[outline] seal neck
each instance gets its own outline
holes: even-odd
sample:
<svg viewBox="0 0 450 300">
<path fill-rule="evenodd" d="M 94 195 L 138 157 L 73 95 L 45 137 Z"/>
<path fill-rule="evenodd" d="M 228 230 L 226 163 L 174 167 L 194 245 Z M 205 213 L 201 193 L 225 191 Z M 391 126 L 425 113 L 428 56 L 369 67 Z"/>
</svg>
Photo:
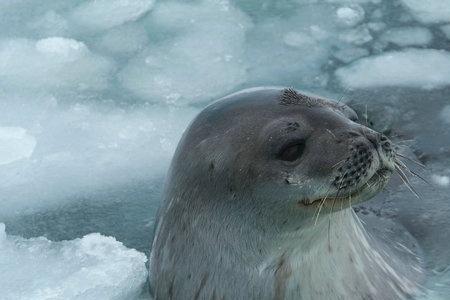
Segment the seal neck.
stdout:
<svg viewBox="0 0 450 300">
<path fill-rule="evenodd" d="M 419 286 L 417 280 L 420 267 L 418 260 L 411 252 L 401 252 L 390 247 L 385 243 L 381 243 L 370 235 L 352 209 L 348 208 L 322 217 L 316 222 L 295 231 L 286 231 L 273 238 L 269 253 L 259 266 L 260 273 L 275 274 L 275 279 L 279 284 L 280 289 L 284 289 L 286 294 L 301 288 L 303 297 L 315 299 L 321 298 L 328 299 L 363 299 L 368 295 L 395 295 L 395 299 L 402 299 L 417 293 Z M 414 257 L 415 265 L 405 265 L 404 254 Z M 384 298 L 380 296 L 375 299 L 392 299 L 388 296 Z"/>
</svg>

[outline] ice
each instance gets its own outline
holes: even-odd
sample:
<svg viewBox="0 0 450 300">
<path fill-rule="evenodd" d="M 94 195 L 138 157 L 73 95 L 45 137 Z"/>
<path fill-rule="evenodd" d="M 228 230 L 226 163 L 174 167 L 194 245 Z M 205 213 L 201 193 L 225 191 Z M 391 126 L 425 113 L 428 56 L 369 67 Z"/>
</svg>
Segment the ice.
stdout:
<svg viewBox="0 0 450 300">
<path fill-rule="evenodd" d="M 407 50 L 389 52 L 373 57 L 363 58 L 355 62 L 348 66 L 338 69 L 335 74 L 339 80 L 344 86 L 352 88 L 363 88 L 383 86 L 413 86 L 428 89 L 442 87 L 450 84 L 450 53 L 445 51 L 428 49 L 424 50 L 414 49 L 405 49 Z"/>
<path fill-rule="evenodd" d="M 0 127 L 0 165 L 8 164 L 21 159 L 25 159 L 29 158 L 32 154 L 36 145 L 36 139 L 32 136 L 28 134 L 24 128 L 18 127 Z"/>
<path fill-rule="evenodd" d="M 403 27 L 399 28 L 394 28 L 387 30 L 381 37 L 382 42 L 390 42 L 400 46 L 425 45 L 429 44 L 432 41 L 433 37 L 432 33 L 428 29 L 421 27 Z"/>
<path fill-rule="evenodd" d="M 373 38 L 369 30 L 366 26 L 359 26 L 359 27 L 345 31 L 342 32 L 339 36 L 342 41 L 356 45 L 362 45 L 371 41 Z"/>
<path fill-rule="evenodd" d="M 1 76 L 0 87 L 7 89 L 14 89 L 59 90 L 72 88 L 76 90 L 101 90 L 107 87 L 109 78 L 114 68 L 114 64 L 109 60 L 89 51 L 89 50 L 83 42 L 72 39 L 59 37 L 50 37 L 38 40 L 26 39 L 10 39 L 0 41 L 0 78 Z"/>
<path fill-rule="evenodd" d="M 401 0 L 403 4 L 407 7 L 416 18 L 420 21 L 428 23 L 449 22 L 450 20 L 450 0 Z"/>
<path fill-rule="evenodd" d="M 67 105 L 67 96 L 62 98 L 46 95 L 0 95 L 0 119 L 2 123 L 27 128 L 26 134 L 17 129 L 8 131 L 0 136 L 0 140 L 8 143 L 1 146 L 7 151 L 17 149 L 21 152 L 9 152 L 10 157 L 2 153 L 2 161 L 16 159 L 0 169 L 1 182 L 0 207 L 0 217 L 15 214 L 22 214 L 54 208 L 75 201 L 81 201 L 84 197 L 97 191 L 163 176 L 178 140 L 185 127 L 198 110 L 194 108 L 173 108 L 154 105 L 145 105 L 125 110 L 114 106 L 73 102 Z M 7 133 L 14 134 L 20 138 L 15 140 L 8 137 Z M 26 156 L 32 156 L 27 159 L 17 160 Z M 109 201 L 98 199 L 98 202 Z"/>
<path fill-rule="evenodd" d="M 446 186 L 450 185 L 450 178 L 449 176 L 433 174 L 432 177 L 434 183 L 442 186 Z"/>
<path fill-rule="evenodd" d="M 340 22 L 348 26 L 353 26 L 361 22 L 364 18 L 365 13 L 362 7 L 358 5 L 354 5 L 352 6 L 344 6 L 337 9 L 336 13 L 338 18 Z"/>
<path fill-rule="evenodd" d="M 36 17 L 31 21 L 27 25 L 28 28 L 38 33 L 40 37 L 57 36 L 64 36 L 69 30 L 69 22 L 60 14 L 52 10 L 48 10 L 44 15 Z"/>
<path fill-rule="evenodd" d="M 243 61 L 245 32 L 251 24 L 247 17 L 237 10 L 226 1 L 204 1 L 200 3 L 187 3 L 167 2 L 159 4 L 150 15 L 149 21 L 152 26 L 159 26 L 164 30 L 169 32 L 180 31 L 176 35 L 168 34 L 166 38 L 158 44 L 149 46 L 130 61 L 126 67 L 119 74 L 120 82 L 134 94 L 145 100 L 152 100 L 177 105 L 205 101 L 232 91 L 247 79 L 246 66 Z"/>
<path fill-rule="evenodd" d="M 450 40 L 450 23 L 449 25 L 445 25 L 441 27 L 441 29 L 448 39 Z"/>
<path fill-rule="evenodd" d="M 321 68 L 327 61 L 330 49 L 336 41 L 334 31 L 337 26 L 336 21 L 336 10 L 330 5 L 312 5 L 306 4 L 291 10 L 290 14 L 279 18 L 271 17 L 261 21 L 248 32 L 246 57 L 250 65 L 249 72 L 249 85 L 288 85 L 299 84 L 310 87 L 322 88 L 328 83 L 328 75 L 321 73 Z M 329 18 L 321 18 L 326 15 Z"/>
<path fill-rule="evenodd" d="M 149 11 L 153 6 L 155 0 L 92 0 L 84 2 L 75 8 L 71 15 L 71 20 L 83 28 L 86 28 L 92 30 L 105 30 L 137 19 Z"/>
<path fill-rule="evenodd" d="M 43 237 L 25 239 L 21 237 L 6 234 L 4 224 L 0 223 L 0 276 L 1 298 L 5 300 L 26 299 L 106 299 L 130 299 L 138 296 L 146 280 L 147 272 L 145 265 L 147 259 L 145 255 L 133 249 L 128 249 L 112 237 L 107 237 L 97 233 L 92 233 L 81 238 L 68 241 L 53 242 Z"/>
<path fill-rule="evenodd" d="M 143 49 L 148 42 L 147 34 L 143 27 L 131 23 L 121 26 L 115 28 L 109 31 L 100 38 L 99 44 L 100 48 L 105 51 L 111 54 L 122 55 L 131 55 L 136 52 Z"/>
</svg>

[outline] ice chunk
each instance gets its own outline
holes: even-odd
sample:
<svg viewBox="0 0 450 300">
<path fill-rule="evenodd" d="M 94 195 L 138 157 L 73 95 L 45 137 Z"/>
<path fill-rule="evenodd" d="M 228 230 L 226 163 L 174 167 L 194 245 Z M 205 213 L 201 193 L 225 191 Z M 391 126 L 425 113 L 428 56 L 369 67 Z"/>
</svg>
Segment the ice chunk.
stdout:
<svg viewBox="0 0 450 300">
<path fill-rule="evenodd" d="M 105 30 L 137 19 L 149 11 L 153 6 L 155 0 L 90 0 L 84 2 L 75 8 L 71 15 L 71 18 L 73 22 L 85 28 L 92 30 Z"/>
<path fill-rule="evenodd" d="M 154 105 L 145 105 L 125 109 L 113 106 L 75 102 L 76 98 L 33 95 L 20 96 L 0 95 L 0 120 L 6 124 L 13 124 L 27 129 L 37 142 L 31 159 L 23 159 L 0 167 L 0 191 L 0 220 L 4 215 L 21 214 L 44 210 L 69 204 L 75 201 L 82 201 L 82 197 L 103 189 L 115 188 L 135 182 L 146 182 L 163 177 L 180 136 L 188 123 L 199 110 L 195 108 L 173 108 Z M 111 198 L 98 198 L 98 202 L 111 200 Z M 20 144 L 22 151 L 26 150 L 25 145 Z"/>
<path fill-rule="evenodd" d="M 36 48 L 40 53 L 53 55 L 56 57 L 61 58 L 68 61 L 74 61 L 85 55 L 88 51 L 86 46 L 81 42 L 72 39 L 68 39 L 59 37 L 52 37 L 39 40 L 36 43 Z"/>
<path fill-rule="evenodd" d="M 423 50 L 415 49 L 408 49 L 403 51 L 395 51 L 382 54 L 378 56 L 363 58 L 355 62 L 348 66 L 338 69 L 335 74 L 343 85 L 352 88 L 362 88 L 382 86 L 406 86 L 419 87 L 427 89 L 441 87 L 450 84 L 450 52 L 430 49 Z"/>
<path fill-rule="evenodd" d="M 123 55 L 128 55 L 143 49 L 148 42 L 147 34 L 144 28 L 136 24 L 132 23 L 111 29 L 106 34 L 102 36 L 99 42 L 100 48 L 107 51 L 109 53 Z"/>
<path fill-rule="evenodd" d="M 29 158 L 32 154 L 36 145 L 36 139 L 32 136 L 28 134 L 24 128 L 18 127 L 0 127 L 0 165 L 6 164 L 22 159 Z"/>
<path fill-rule="evenodd" d="M 445 22 L 450 22 L 450 0 L 401 0 L 405 6 L 409 9 L 416 18 L 420 21 L 428 23 Z"/>
<path fill-rule="evenodd" d="M 380 39 L 385 42 L 391 42 L 397 45 L 402 46 L 422 45 L 426 45 L 430 43 L 433 38 L 432 33 L 428 29 L 421 27 L 402 27 L 390 29 L 383 33 Z"/>
<path fill-rule="evenodd" d="M 242 60 L 246 30 L 250 25 L 248 18 L 226 1 L 204 1 L 200 3 L 187 3 L 163 2 L 157 5 L 151 15 L 152 27 L 160 26 L 162 30 L 173 31 L 178 30 L 177 35 L 167 35 L 165 40 L 150 46 L 129 62 L 119 75 L 120 81 L 125 87 L 138 96 L 148 101 L 164 102 L 172 104 L 182 104 L 200 102 L 217 97 L 231 91 L 246 80 L 246 66 Z"/>
<path fill-rule="evenodd" d="M 360 5 L 355 5 L 351 6 L 344 6 L 337 9 L 336 13 L 339 22 L 347 26 L 354 26 L 361 22 L 364 18 L 365 13 L 363 9 Z"/>
<path fill-rule="evenodd" d="M 44 237 L 25 239 L 21 237 L 8 235 L 5 232 L 5 225 L 0 223 L 0 265 L 1 271 L 0 275 L 1 299 L 130 299 L 139 295 L 147 277 L 147 271 L 145 265 L 147 259 L 145 255 L 133 249 L 128 249 L 112 237 L 108 237 L 95 233 L 87 235 L 82 238 L 69 241 L 53 242 L 48 240 Z"/>
<path fill-rule="evenodd" d="M 340 33 L 339 38 L 343 41 L 353 44 L 357 45 L 361 45 L 371 41 L 373 38 L 370 32 L 367 27 L 364 25 L 356 28 L 347 30 Z"/>
<path fill-rule="evenodd" d="M 0 78 L 1 76 L 0 86 L 6 89 L 36 89 L 43 90 L 47 89 L 56 90 L 60 90 L 66 88 L 74 88 L 82 90 L 97 90 L 104 89 L 107 85 L 110 74 L 114 67 L 113 63 L 106 59 L 89 51 L 84 43 L 71 39 L 59 37 L 52 37 L 39 40 L 20 39 L 6 40 L 0 41 Z"/>
<path fill-rule="evenodd" d="M 433 182 L 441 186 L 449 186 L 450 184 L 450 178 L 449 176 L 433 174 L 432 177 Z"/>
<path fill-rule="evenodd" d="M 297 47 L 302 48 L 300 47 L 314 46 L 316 43 L 315 39 L 310 35 L 303 32 L 297 32 L 291 31 L 285 34 L 283 39 L 285 44 L 292 47 Z"/>
<path fill-rule="evenodd" d="M 445 35 L 446 35 L 449 40 L 450 38 L 450 23 L 449 25 L 445 25 L 441 27 L 441 29 Z"/>
<path fill-rule="evenodd" d="M 69 25 L 67 21 L 63 16 L 56 12 L 52 10 L 46 12 L 43 16 L 39 16 L 26 25 L 27 27 L 36 32 L 40 36 L 44 37 L 53 36 L 61 36 L 65 35 L 69 28 Z"/>
<path fill-rule="evenodd" d="M 322 67 L 327 61 L 330 49 L 334 41 L 334 30 L 337 26 L 336 21 L 336 9 L 331 5 L 304 5 L 284 16 L 271 17 L 260 21 L 248 34 L 246 56 L 250 66 L 249 70 L 249 85 L 300 85 L 305 88 L 314 88 L 326 86 L 329 77 L 322 72 Z"/>
</svg>

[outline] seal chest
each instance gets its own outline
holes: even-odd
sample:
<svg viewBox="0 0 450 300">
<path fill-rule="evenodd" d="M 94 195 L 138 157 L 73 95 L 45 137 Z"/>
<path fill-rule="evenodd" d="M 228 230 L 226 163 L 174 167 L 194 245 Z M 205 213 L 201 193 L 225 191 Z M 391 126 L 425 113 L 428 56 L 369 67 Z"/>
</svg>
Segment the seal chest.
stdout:
<svg viewBox="0 0 450 300">
<path fill-rule="evenodd" d="M 402 299 L 416 293 L 421 275 L 420 262 L 413 253 L 399 250 L 383 240 L 369 235 L 350 206 L 370 199 L 386 185 L 396 165 L 395 151 L 386 137 L 358 123 L 356 113 L 348 107 L 322 98 L 306 95 L 292 89 L 260 88 L 243 91 L 220 99 L 202 111 L 191 124 L 181 139 L 171 165 L 166 182 L 163 202 L 158 216 L 150 261 L 150 279 L 152 292 L 156 299 Z"/>
</svg>

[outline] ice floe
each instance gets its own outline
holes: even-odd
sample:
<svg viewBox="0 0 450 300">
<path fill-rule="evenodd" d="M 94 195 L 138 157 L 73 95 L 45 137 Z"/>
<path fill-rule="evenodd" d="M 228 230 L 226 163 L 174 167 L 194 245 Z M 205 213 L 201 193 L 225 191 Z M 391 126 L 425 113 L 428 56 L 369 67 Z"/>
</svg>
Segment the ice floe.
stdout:
<svg viewBox="0 0 450 300">
<path fill-rule="evenodd" d="M 116 300 L 136 298 L 140 294 L 147 277 L 147 271 L 145 265 L 147 259 L 145 255 L 133 249 L 128 249 L 112 237 L 108 237 L 95 233 L 87 235 L 81 238 L 68 241 L 53 242 L 43 237 L 25 239 L 21 237 L 6 234 L 4 224 L 0 223 L 0 276 L 1 298 L 5 300 L 26 299 L 37 299 L 41 300 L 60 299 L 70 300 L 75 299 L 112 299 Z"/>
<path fill-rule="evenodd" d="M 429 44 L 432 40 L 433 36 L 430 30 L 426 28 L 420 27 L 402 27 L 398 28 L 393 28 L 388 30 L 382 34 L 381 38 L 382 42 L 393 43 L 399 46 L 404 46 L 425 45 Z"/>
<path fill-rule="evenodd" d="M 168 103 L 177 105 L 191 103 L 196 103 L 208 100 L 231 91 L 244 82 L 247 77 L 246 66 L 243 61 L 245 33 L 251 24 L 248 18 L 226 1 L 204 1 L 200 3 L 189 2 L 185 3 L 170 2 L 162 3 L 156 7 L 149 18 L 150 26 L 157 26 L 169 32 L 179 31 L 177 35 L 168 34 L 166 38 L 158 44 L 149 46 L 131 60 L 125 68 L 118 75 L 123 86 L 142 99 Z"/>
<path fill-rule="evenodd" d="M 343 85 L 350 88 L 362 88 L 386 86 L 403 86 L 418 87 L 428 89 L 440 87 L 450 84 L 450 53 L 445 51 L 428 49 L 424 50 L 414 49 L 408 49 L 401 51 L 396 51 L 384 53 L 380 55 L 361 59 L 348 66 L 340 68 L 336 72 L 336 76 Z"/>
<path fill-rule="evenodd" d="M 109 78 L 114 68 L 114 64 L 109 60 L 90 51 L 83 42 L 72 39 L 60 37 L 51 37 L 39 40 L 25 39 L 9 39 L 0 41 L 0 78 L 1 76 L 0 87 L 7 89 L 18 89 L 52 90 L 52 91 L 72 88 L 76 90 L 99 90 L 107 87 Z"/>
<path fill-rule="evenodd" d="M 424 22 L 429 23 L 446 22 L 450 22 L 450 0 L 401 0 L 402 2 L 411 12 L 418 20 Z"/>
<path fill-rule="evenodd" d="M 82 27 L 93 30 L 105 30 L 137 19 L 150 10 L 153 6 L 155 0 L 91 0 L 89 1 L 85 1 L 75 8 L 71 14 L 71 20 L 75 23 Z"/>
<path fill-rule="evenodd" d="M 24 128 L 18 127 L 0 127 L 0 165 L 7 164 L 21 159 L 25 159 L 29 158 L 32 154 L 36 145 L 36 139 L 32 136 L 28 134 Z"/>
</svg>

